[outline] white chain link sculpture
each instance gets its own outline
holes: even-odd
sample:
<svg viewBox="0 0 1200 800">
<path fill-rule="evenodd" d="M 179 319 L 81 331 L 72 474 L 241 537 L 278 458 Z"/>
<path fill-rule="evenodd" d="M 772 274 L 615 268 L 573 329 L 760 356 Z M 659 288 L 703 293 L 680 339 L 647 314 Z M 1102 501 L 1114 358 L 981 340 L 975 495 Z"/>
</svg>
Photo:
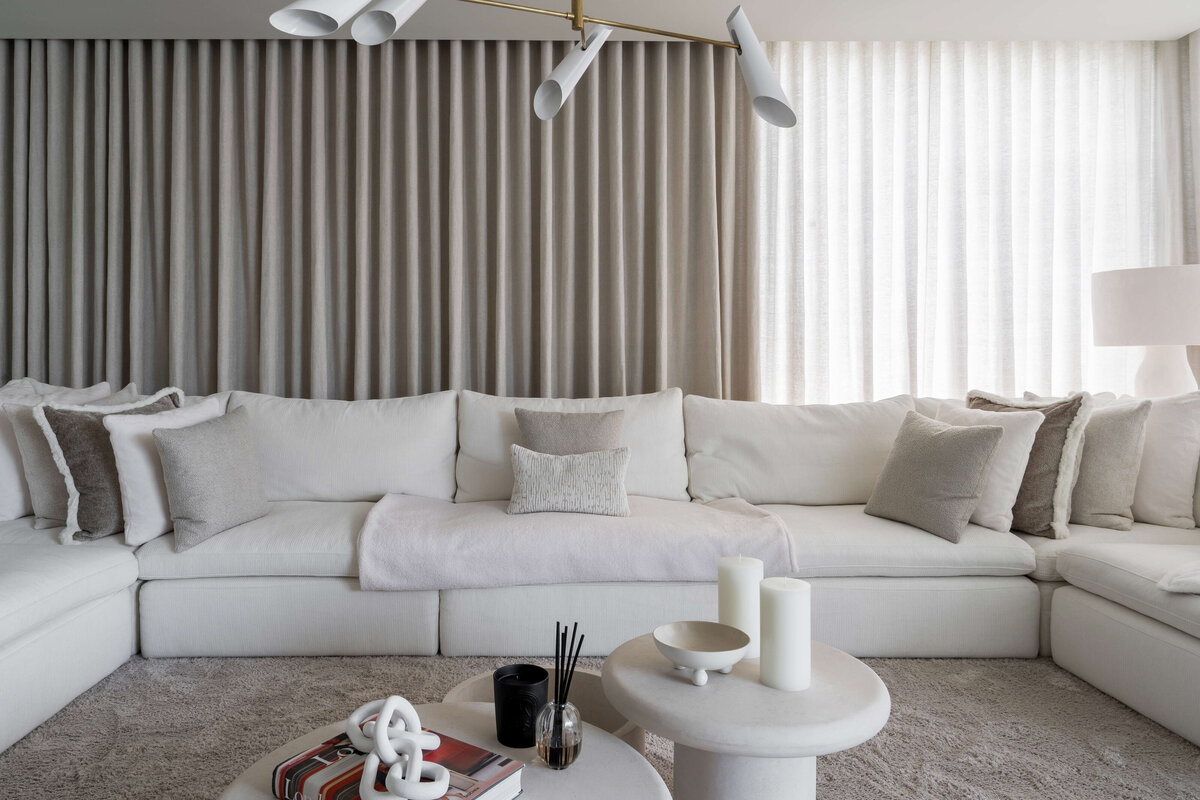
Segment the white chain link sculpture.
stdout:
<svg viewBox="0 0 1200 800">
<path fill-rule="evenodd" d="M 439 800 L 449 789 L 449 771 L 442 765 L 424 762 L 422 752 L 440 747 L 438 735 L 422 730 L 418 714 L 412 704 L 400 696 L 392 696 L 384 700 L 371 701 L 358 709 L 348 718 L 346 725 L 347 734 L 356 749 L 367 754 L 359 790 L 361 800 Z M 385 780 L 386 792 L 377 791 L 374 785 L 380 763 L 390 766 Z"/>
</svg>

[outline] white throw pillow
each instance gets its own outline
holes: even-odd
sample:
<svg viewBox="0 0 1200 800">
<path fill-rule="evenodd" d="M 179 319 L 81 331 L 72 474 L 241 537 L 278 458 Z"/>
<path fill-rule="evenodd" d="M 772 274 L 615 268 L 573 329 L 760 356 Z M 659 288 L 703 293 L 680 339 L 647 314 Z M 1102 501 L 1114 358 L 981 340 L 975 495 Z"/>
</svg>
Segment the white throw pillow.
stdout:
<svg viewBox="0 0 1200 800">
<path fill-rule="evenodd" d="M 1010 531 L 1013 519 L 1012 510 L 1022 483 L 1031 450 L 1038 430 L 1044 418 L 1041 412 L 1034 410 L 1015 412 L 996 412 L 941 405 L 937 419 L 955 426 L 1001 426 L 1005 431 L 995 452 L 979 503 L 970 518 L 972 523 L 999 531 Z"/>
<path fill-rule="evenodd" d="M 1197 470 L 1200 465 L 1200 391 L 1176 396 L 1153 399 L 1146 425 L 1145 443 L 1132 506 L 1135 521 L 1180 528 L 1193 528 L 1196 523 Z"/>
<path fill-rule="evenodd" d="M 377 501 L 387 493 L 402 493 L 447 500 L 453 500 L 457 414 L 456 392 L 448 391 L 406 398 L 351 401 L 283 398 L 235 390 L 228 401 L 229 412 L 245 407 L 257 444 L 264 488 L 268 501 L 301 500 L 332 501 Z"/>
<path fill-rule="evenodd" d="M 866 503 L 884 467 L 906 413 L 915 408 L 911 396 L 900 396 L 880 401 L 827 405 L 777 405 L 755 402 L 719 400 L 689 395 L 684 402 L 691 495 L 702 502 L 735 496 L 754 504 L 842 505 Z"/>
<path fill-rule="evenodd" d="M 521 443 L 515 408 L 523 408 L 535 411 L 588 412 L 625 411 L 620 442 L 631 450 L 625 486 L 628 494 L 688 501 L 688 466 L 684 450 L 683 396 L 681 390 L 674 388 L 656 393 L 623 397 L 576 399 L 512 398 L 492 396 L 464 390 L 460 394 L 456 502 L 511 499 L 514 481 L 511 457 L 511 445 Z"/>
<path fill-rule="evenodd" d="M 1165 574 L 1158 583 L 1158 587 L 1168 592 L 1190 594 L 1200 594 L 1200 559 L 1183 565 Z"/>
<path fill-rule="evenodd" d="M 0 412 L 0 521 L 14 520 L 32 514 L 33 510 L 28 483 L 24 471 L 20 451 L 12 422 L 7 414 Z M 0 387 L 0 405 L 31 407 L 51 399 L 72 403 L 86 403 L 111 394 L 110 383 L 102 382 L 86 388 L 76 389 L 46 384 L 27 378 L 18 378 Z"/>
<path fill-rule="evenodd" d="M 210 397 L 194 405 L 150 415 L 108 415 L 101 420 L 109 433 L 118 473 L 124 521 L 124 538 L 128 545 L 140 545 L 170 531 L 173 527 L 160 456 L 153 437 L 153 430 L 185 428 L 221 416 L 222 404 L 218 398 Z"/>
</svg>

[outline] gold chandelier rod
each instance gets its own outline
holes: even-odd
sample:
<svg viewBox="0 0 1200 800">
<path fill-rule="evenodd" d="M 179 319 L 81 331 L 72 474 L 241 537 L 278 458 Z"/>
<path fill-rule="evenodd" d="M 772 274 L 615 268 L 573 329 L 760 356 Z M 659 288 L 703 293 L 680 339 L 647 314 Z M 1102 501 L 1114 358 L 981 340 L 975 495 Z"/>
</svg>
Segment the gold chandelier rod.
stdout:
<svg viewBox="0 0 1200 800">
<path fill-rule="evenodd" d="M 645 33 L 739 50 L 738 45 L 732 42 L 697 36 L 627 23 L 586 16 L 582 12 L 582 0 L 572 0 L 573 10 L 569 12 L 557 11 L 498 0 L 459 0 L 466 2 L 512 10 L 552 16 L 571 21 L 573 30 L 582 30 L 584 23 L 600 24 Z"/>
</svg>

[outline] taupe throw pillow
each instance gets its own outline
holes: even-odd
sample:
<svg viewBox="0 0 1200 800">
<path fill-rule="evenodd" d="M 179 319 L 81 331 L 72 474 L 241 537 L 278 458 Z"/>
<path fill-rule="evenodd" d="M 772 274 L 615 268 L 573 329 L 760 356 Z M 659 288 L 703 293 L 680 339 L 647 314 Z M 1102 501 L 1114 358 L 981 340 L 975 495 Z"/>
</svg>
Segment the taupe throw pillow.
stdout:
<svg viewBox="0 0 1200 800">
<path fill-rule="evenodd" d="M 1150 400 L 1098 403 L 1087 423 L 1078 475 L 1073 493 L 1070 521 L 1074 523 L 1126 531 L 1131 530 L 1133 519 L 1132 509 L 1146 435 L 1147 422 L 1152 405 Z M 1036 400 L 1046 399 L 1026 392 L 1025 399 Z"/>
<path fill-rule="evenodd" d="M 174 529 L 175 551 L 182 552 L 223 531 L 266 515 L 269 509 L 264 489 L 257 449 L 247 411 L 242 407 L 221 417 L 185 428 L 153 430 L 153 436 L 160 455 Z"/>
<path fill-rule="evenodd" d="M 64 543 L 93 540 L 121 532 L 124 526 L 118 473 L 109 435 L 101 419 L 108 414 L 146 415 L 176 409 L 182 404 L 183 392 L 169 387 L 145 399 L 124 405 L 106 406 L 93 405 L 71 406 L 48 403 L 35 408 L 34 415 L 43 432 L 67 491 L 65 527 L 60 536 Z"/>
<path fill-rule="evenodd" d="M 515 413 L 521 435 L 521 442 L 526 449 L 539 453 L 562 456 L 613 450 L 620 447 L 624 414 L 623 410 L 596 413 L 586 412 L 577 413 L 542 411 L 517 408 Z"/>
<path fill-rule="evenodd" d="M 630 453 L 629 448 L 623 447 L 612 450 L 560 456 L 538 453 L 514 444 L 511 449 L 514 478 L 514 486 L 508 510 L 508 514 L 518 514 L 555 511 L 617 516 L 628 516 L 630 512 L 625 482 Z"/>
<path fill-rule="evenodd" d="M 867 514 L 907 523 L 953 542 L 958 542 L 982 496 L 992 459 L 1005 432 L 1001 426 L 954 426 L 928 418 L 914 411 L 908 411 L 879 479 L 864 509 Z"/>
<path fill-rule="evenodd" d="M 972 390 L 967 398 L 969 408 L 997 411 L 1039 410 L 1045 417 L 1037 433 L 1013 511 L 1013 530 L 1050 538 L 1066 538 L 1069 534 L 1068 524 L 1071 514 L 1071 499 L 1082 454 L 1085 429 L 1092 412 L 1092 399 L 1084 392 L 1060 401 L 1037 401 L 1008 398 Z"/>
</svg>

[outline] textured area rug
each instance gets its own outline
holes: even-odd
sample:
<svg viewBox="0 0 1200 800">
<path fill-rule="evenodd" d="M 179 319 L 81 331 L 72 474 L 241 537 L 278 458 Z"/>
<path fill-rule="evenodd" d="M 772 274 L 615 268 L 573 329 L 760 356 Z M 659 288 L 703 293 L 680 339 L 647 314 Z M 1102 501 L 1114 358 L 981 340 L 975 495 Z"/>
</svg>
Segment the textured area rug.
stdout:
<svg viewBox="0 0 1200 800">
<path fill-rule="evenodd" d="M 216 798 L 231 780 L 263 754 L 316 727 L 343 718 L 365 701 L 396 692 L 417 703 L 438 701 L 458 681 L 514 659 L 373 657 L 365 658 L 192 659 L 132 660 L 0 756 L 0 798 L 102 799 Z M 865 745 L 818 761 L 818 796 L 825 800 L 881 798 L 1200 798 L 1200 750 L 1044 660 L 870 660 L 893 694 L 893 714 L 884 731 Z M 649 758 L 671 784 L 671 742 L 650 736 Z"/>
</svg>

